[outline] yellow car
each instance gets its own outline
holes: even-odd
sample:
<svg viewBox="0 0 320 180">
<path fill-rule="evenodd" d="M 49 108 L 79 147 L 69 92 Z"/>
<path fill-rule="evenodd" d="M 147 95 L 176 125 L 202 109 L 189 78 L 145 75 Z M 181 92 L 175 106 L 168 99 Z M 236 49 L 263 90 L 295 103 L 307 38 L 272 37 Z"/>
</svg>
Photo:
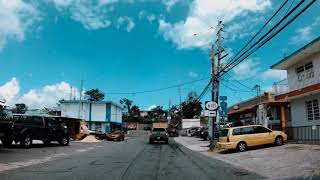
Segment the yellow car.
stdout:
<svg viewBox="0 0 320 180">
<path fill-rule="evenodd" d="M 287 136 L 284 132 L 280 131 L 273 131 L 269 129 L 259 125 L 252 125 L 250 126 L 242 126 L 223 129 L 220 133 L 219 141 L 217 145 L 219 149 L 236 149 L 241 152 L 245 151 L 249 147 L 262 145 L 267 144 L 274 144 L 279 146 L 284 144 L 283 143 L 287 141 Z"/>
</svg>

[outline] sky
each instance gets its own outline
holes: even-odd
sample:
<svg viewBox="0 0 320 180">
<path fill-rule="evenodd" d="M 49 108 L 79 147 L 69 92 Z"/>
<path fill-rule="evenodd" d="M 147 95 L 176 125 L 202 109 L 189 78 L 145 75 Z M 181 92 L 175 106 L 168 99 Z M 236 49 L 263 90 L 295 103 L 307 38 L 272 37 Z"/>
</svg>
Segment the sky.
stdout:
<svg viewBox="0 0 320 180">
<path fill-rule="evenodd" d="M 8 104 L 12 106 L 16 103 L 25 103 L 31 108 L 55 107 L 60 99 L 70 99 L 71 88 L 79 99 L 81 80 L 83 80 L 83 91 L 97 87 L 105 93 L 106 99 L 118 103 L 121 98 L 129 98 L 143 110 L 159 105 L 168 108 L 169 104 L 179 104 L 179 89 L 175 87 L 159 91 L 143 93 L 138 92 L 164 88 L 203 79 L 180 87 L 183 100 L 187 97 L 188 92 L 195 91 L 199 94 L 208 82 L 211 68 L 210 55 L 211 44 L 216 42 L 216 28 L 219 20 L 223 21 L 224 26 L 222 46 L 229 55 L 225 61 L 241 49 L 245 44 L 259 29 L 284 1 L 258 0 L 44 0 L 0 0 L 0 99 L 5 99 Z M 223 77 L 220 95 L 227 96 L 229 105 L 233 104 L 254 96 L 256 92 L 252 89 L 256 84 L 260 85 L 263 91 L 272 91 L 272 84 L 286 78 L 286 71 L 271 70 L 270 66 L 300 48 L 320 35 L 320 2 L 318 1 L 309 9 L 269 42 L 246 60 Z M 298 1 L 289 0 L 284 10 L 294 6 Z M 287 11 L 283 11 L 272 23 L 278 21 Z M 201 100 L 210 100 L 210 92 Z"/>
</svg>

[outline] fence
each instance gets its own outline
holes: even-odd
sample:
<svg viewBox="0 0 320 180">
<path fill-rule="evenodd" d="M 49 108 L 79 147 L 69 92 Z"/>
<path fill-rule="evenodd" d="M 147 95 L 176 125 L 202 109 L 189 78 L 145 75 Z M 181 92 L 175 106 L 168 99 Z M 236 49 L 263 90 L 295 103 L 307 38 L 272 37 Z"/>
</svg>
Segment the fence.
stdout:
<svg viewBox="0 0 320 180">
<path fill-rule="evenodd" d="M 320 125 L 316 125 L 314 126 L 309 126 L 293 127 L 289 127 L 285 128 L 285 131 L 288 136 L 288 140 L 291 141 L 298 143 L 313 144 L 320 144 Z"/>
</svg>

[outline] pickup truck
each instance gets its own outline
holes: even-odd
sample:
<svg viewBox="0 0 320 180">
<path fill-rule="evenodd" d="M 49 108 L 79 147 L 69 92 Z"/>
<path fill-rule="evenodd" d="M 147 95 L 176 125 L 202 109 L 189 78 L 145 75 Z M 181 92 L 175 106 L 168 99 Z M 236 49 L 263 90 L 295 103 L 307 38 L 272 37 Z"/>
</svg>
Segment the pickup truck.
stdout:
<svg viewBox="0 0 320 180">
<path fill-rule="evenodd" d="M 60 145 L 65 146 L 69 144 L 70 139 L 68 130 L 65 124 L 61 121 L 59 121 L 59 118 L 42 116 L 17 115 L 13 115 L 13 119 L 12 122 L 8 122 L 6 123 L 2 122 L 2 131 L 0 131 L 2 135 L 1 139 L 3 146 L 10 146 L 13 141 L 20 142 L 20 146 L 27 148 L 31 147 L 32 143 L 32 140 L 42 140 L 45 145 L 51 144 L 51 141 L 58 141 Z"/>
<path fill-rule="evenodd" d="M 0 122 L 0 139 L 2 143 L 3 148 L 4 147 L 7 147 L 11 145 L 13 140 L 12 139 L 12 132 L 11 130 L 12 126 L 12 122 L 7 120 L 1 119 Z"/>
<path fill-rule="evenodd" d="M 149 143 L 152 144 L 156 141 L 159 142 L 165 142 L 163 143 L 168 144 L 169 137 L 168 133 L 167 133 L 165 128 L 153 128 L 150 136 L 149 137 Z"/>
</svg>

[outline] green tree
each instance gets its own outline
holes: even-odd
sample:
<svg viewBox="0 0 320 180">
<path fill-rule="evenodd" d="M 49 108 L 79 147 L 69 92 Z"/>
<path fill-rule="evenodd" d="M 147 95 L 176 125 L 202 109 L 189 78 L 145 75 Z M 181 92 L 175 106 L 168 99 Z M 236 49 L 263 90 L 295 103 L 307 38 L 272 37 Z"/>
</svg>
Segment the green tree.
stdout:
<svg viewBox="0 0 320 180">
<path fill-rule="evenodd" d="M 158 106 L 154 108 L 149 111 L 148 114 L 149 118 L 161 118 L 165 116 L 166 116 L 166 112 L 167 111 L 163 110 L 163 106 Z"/>
<path fill-rule="evenodd" d="M 103 101 L 105 97 L 105 94 L 98 89 L 92 89 L 90 90 L 85 92 L 85 94 L 86 98 L 90 101 Z"/>
<path fill-rule="evenodd" d="M 131 111 L 129 115 L 129 116 L 132 122 L 133 121 L 140 121 L 141 119 L 140 110 L 138 106 L 134 105 L 133 105 L 131 109 Z"/>
<path fill-rule="evenodd" d="M 23 103 L 18 103 L 20 104 L 15 104 L 15 108 L 11 111 L 14 113 L 21 114 L 25 114 L 28 109 L 27 105 Z"/>
<path fill-rule="evenodd" d="M 131 109 L 133 102 L 132 100 L 125 98 L 124 98 L 120 100 L 120 104 L 122 104 L 124 109 L 126 109 L 129 115 L 131 113 Z"/>
<path fill-rule="evenodd" d="M 201 101 L 200 103 L 197 99 L 198 97 L 196 93 L 196 92 L 192 92 L 194 91 L 188 93 L 188 97 L 186 101 L 182 103 L 182 107 L 183 115 L 184 118 L 194 118 L 194 116 L 200 116 L 200 115 L 202 111 Z"/>
</svg>

